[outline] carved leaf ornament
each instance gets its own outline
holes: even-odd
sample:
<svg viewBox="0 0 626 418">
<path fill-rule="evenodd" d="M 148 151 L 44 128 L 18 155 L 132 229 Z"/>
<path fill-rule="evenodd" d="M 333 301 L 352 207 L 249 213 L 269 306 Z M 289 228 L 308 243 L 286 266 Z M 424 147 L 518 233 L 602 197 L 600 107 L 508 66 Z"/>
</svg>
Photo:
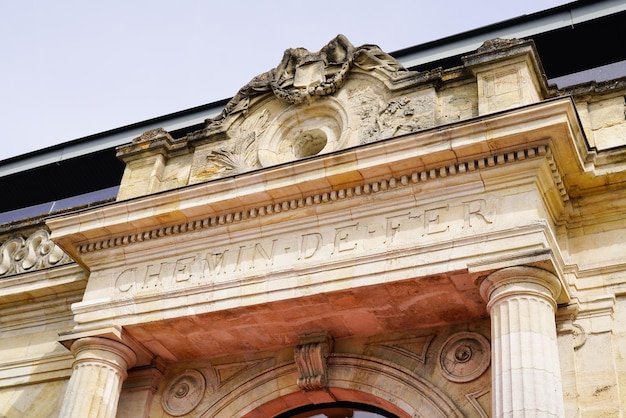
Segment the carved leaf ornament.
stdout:
<svg viewBox="0 0 626 418">
<path fill-rule="evenodd" d="M 212 151 L 207 157 L 207 162 L 212 163 L 216 169 L 216 173 L 228 172 L 228 174 L 235 174 L 255 169 L 260 167 L 255 142 L 258 137 L 263 133 L 269 124 L 269 110 L 264 110 L 259 117 L 243 125 L 238 132 L 237 141 L 232 149 L 222 148 L 216 151 Z"/>
</svg>

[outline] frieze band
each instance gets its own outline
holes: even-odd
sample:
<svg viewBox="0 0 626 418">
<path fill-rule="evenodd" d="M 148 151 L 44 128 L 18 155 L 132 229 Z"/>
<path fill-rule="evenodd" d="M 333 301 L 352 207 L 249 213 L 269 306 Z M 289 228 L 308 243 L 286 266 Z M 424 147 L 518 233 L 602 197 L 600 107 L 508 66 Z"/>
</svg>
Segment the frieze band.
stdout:
<svg viewBox="0 0 626 418">
<path fill-rule="evenodd" d="M 221 281 L 236 276 L 243 276 L 268 270 L 277 262 L 282 265 L 281 259 L 288 258 L 290 266 L 296 263 L 304 264 L 374 253 L 407 243 L 413 243 L 420 238 L 425 244 L 445 233 L 459 235 L 473 227 L 492 224 L 495 216 L 495 204 L 487 200 L 478 199 L 454 204 L 442 204 L 419 207 L 379 219 L 368 218 L 297 235 L 277 237 L 271 239 L 227 247 L 211 249 L 185 257 L 140 265 L 112 273 L 112 279 L 117 292 L 128 295 L 162 287 L 173 288 Z"/>
</svg>

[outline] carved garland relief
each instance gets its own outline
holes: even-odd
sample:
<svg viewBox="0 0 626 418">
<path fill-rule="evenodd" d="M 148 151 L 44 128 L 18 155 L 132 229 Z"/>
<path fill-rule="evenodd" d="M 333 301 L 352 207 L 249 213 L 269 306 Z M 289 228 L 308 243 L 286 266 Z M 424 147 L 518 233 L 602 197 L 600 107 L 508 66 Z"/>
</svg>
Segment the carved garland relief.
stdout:
<svg viewBox="0 0 626 418">
<path fill-rule="evenodd" d="M 381 50 L 377 45 L 365 45 L 355 48 L 344 35 L 338 35 L 319 51 L 313 53 L 304 48 L 291 48 L 286 50 L 282 59 L 277 67 L 255 77 L 247 84 L 232 98 L 218 117 L 206 121 L 209 129 L 218 129 L 225 118 L 240 112 L 247 112 L 251 101 L 261 95 L 271 92 L 280 100 L 292 104 L 298 104 L 312 101 L 313 99 L 330 95 L 336 92 L 343 86 L 350 70 L 355 67 L 367 72 L 376 70 L 385 73 L 390 79 L 409 72 L 404 68 L 392 57 Z"/>
</svg>

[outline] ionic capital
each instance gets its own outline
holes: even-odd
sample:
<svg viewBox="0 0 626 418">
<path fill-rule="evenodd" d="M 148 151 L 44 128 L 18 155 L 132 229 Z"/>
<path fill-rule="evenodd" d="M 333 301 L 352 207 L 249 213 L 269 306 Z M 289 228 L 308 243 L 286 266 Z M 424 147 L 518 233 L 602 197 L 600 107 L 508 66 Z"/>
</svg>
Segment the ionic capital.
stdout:
<svg viewBox="0 0 626 418">
<path fill-rule="evenodd" d="M 71 353 L 75 356 L 74 367 L 83 364 L 95 363 L 109 366 L 114 369 L 125 379 L 127 375 L 127 370 L 133 367 L 137 360 L 137 356 L 133 350 L 120 342 L 106 338 L 98 337 L 85 337 L 74 341 L 71 347 Z"/>
<path fill-rule="evenodd" d="M 550 303 L 555 311 L 557 309 L 556 301 L 562 290 L 561 282 L 553 273 L 539 268 L 526 266 L 516 266 L 500 269 L 490 274 L 480 282 L 480 292 L 482 297 L 487 303 L 488 310 L 502 298 L 518 296 L 533 296 L 544 299 Z"/>
</svg>

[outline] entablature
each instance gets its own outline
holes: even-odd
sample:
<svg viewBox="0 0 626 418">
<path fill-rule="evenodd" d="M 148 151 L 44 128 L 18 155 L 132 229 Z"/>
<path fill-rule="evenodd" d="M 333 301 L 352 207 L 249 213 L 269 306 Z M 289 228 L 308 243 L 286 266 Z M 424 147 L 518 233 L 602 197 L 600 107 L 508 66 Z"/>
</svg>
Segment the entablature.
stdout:
<svg viewBox="0 0 626 418">
<path fill-rule="evenodd" d="M 577 148 L 555 143 L 573 141 L 571 124 L 577 123 L 570 98 L 546 101 L 449 125 L 300 160 L 287 162 L 247 173 L 126 200 L 48 220 L 55 241 L 91 272 L 83 301 L 73 305 L 77 334 L 105 327 L 111 323 L 134 330 L 136 339 L 145 332 L 144 324 L 189 316 L 190 312 L 215 324 L 231 309 L 248 318 L 246 312 L 281 306 L 285 300 L 350 291 L 355 300 L 379 292 L 396 295 L 397 306 L 419 306 L 425 311 L 424 326 L 442 324 L 454 305 L 459 318 L 482 318 L 487 312 L 476 288 L 479 278 L 500 267 L 518 263 L 537 266 L 560 274 L 563 262 L 554 231 L 568 201 L 565 175 L 553 154 L 566 151 L 575 162 Z M 425 289 L 423 294 L 399 296 L 406 283 Z M 372 308 L 357 301 L 345 315 L 358 315 Z M 397 324 L 405 323 L 403 310 L 392 311 Z M 567 290 L 557 300 L 568 303 Z"/>
<path fill-rule="evenodd" d="M 342 320 L 354 321 L 364 312 L 380 323 L 391 318 L 400 325 L 417 306 L 424 312 L 423 326 L 435 326 L 458 319 L 481 318 L 487 313 L 477 290 L 481 277 L 499 269 L 521 264 L 548 270 L 562 281 L 556 303 L 567 304 L 571 294 L 562 274 L 569 260 L 562 254 L 563 230 L 577 223 L 583 196 L 620 189 L 626 178 L 621 160 L 606 166 L 587 142 L 572 98 L 548 98 L 532 43 L 497 41 L 466 60 L 467 67 L 454 72 L 438 71 L 427 76 L 405 71 L 376 47 L 329 46 L 325 52 L 289 51 L 280 66 L 245 86 L 218 118 L 207 120 L 206 128 L 176 140 L 163 130 L 149 132 L 118 152 L 128 165 L 117 202 L 48 219 L 54 242 L 91 273 L 83 300 L 72 307 L 76 324 L 72 335 L 85 335 L 110 326 L 129 327 L 141 344 L 162 344 L 161 340 L 150 341 L 149 323 L 164 325 L 162 339 L 171 338 L 167 325 L 190 316 L 227 327 L 229 314 L 249 318 L 254 311 L 287 313 L 279 308 L 285 300 L 330 299 L 332 294 L 350 292 L 353 301 Z M 385 313 L 375 312 L 364 300 L 394 294 L 395 305 Z M 401 289 L 406 284 L 423 289 L 423 294 L 402 294 Z M 357 49 L 370 64 L 353 67 Z M 338 336 L 352 336 L 356 329 L 336 330 Z M 345 52 L 328 62 L 323 54 Z M 208 326 L 201 338 L 215 338 Z M 287 71 L 280 83 L 275 77 Z M 254 332 L 271 331 L 260 326 Z"/>
</svg>

